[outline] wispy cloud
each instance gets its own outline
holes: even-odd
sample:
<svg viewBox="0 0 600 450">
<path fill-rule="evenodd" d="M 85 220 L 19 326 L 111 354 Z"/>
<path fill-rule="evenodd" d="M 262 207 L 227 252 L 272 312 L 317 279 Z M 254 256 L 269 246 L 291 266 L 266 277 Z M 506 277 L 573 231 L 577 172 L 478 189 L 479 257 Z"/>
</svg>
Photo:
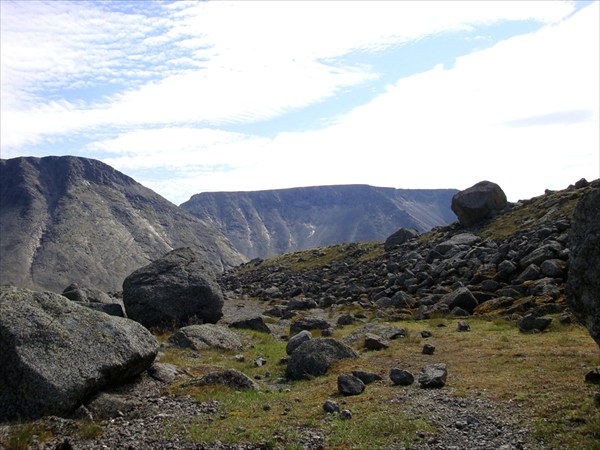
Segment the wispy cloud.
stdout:
<svg viewBox="0 0 600 450">
<path fill-rule="evenodd" d="M 407 187 L 464 187 L 484 177 L 515 183 L 519 169 L 510 157 L 540 164 L 540 148 L 553 158 L 560 158 L 559 144 L 579 145 L 581 161 L 590 161 L 590 149 L 598 149 L 598 2 L 572 15 L 576 5 L 564 1 L 476 2 L 342 1 L 319 2 L 161 2 L 1 1 L 2 114 L 1 129 L 2 157 L 11 157 L 35 150 L 61 153 L 60 139 L 77 139 L 80 154 L 99 158 L 131 174 L 139 173 L 144 182 L 178 203 L 201 190 L 239 190 L 356 182 Z M 455 55 L 452 65 L 431 66 L 392 80 L 371 58 L 395 55 L 394 50 L 444 37 L 464 36 L 465 41 L 480 42 L 478 51 Z M 358 98 L 357 89 L 370 87 L 369 94 L 323 116 L 319 127 L 298 130 L 281 119 L 342 96 Z M 492 24 L 538 22 L 540 30 L 496 42 L 485 32 Z M 411 66 L 412 61 L 400 59 L 387 64 Z M 524 193 L 523 183 L 506 190 Z M 281 121 L 266 133 L 262 133 L 274 119 Z M 156 169 L 170 170 L 156 177 Z M 541 125 L 545 133 L 532 134 Z"/>
</svg>

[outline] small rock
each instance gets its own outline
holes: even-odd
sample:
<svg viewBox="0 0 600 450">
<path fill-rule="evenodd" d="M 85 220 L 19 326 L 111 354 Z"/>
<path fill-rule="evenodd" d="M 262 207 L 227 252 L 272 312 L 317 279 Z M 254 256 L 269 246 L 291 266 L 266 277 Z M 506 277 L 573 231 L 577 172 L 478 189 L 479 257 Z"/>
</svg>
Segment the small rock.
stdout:
<svg viewBox="0 0 600 450">
<path fill-rule="evenodd" d="M 371 382 L 382 380 L 381 376 L 375 373 L 357 370 L 353 370 L 355 371 L 352 371 L 352 375 L 360 379 L 365 385 L 368 384 L 373 383 Z"/>
<path fill-rule="evenodd" d="M 536 331 L 540 332 L 547 328 L 550 324 L 552 322 L 552 318 L 548 317 L 536 317 L 532 314 L 527 314 L 518 322 L 518 326 L 520 331 L 524 333 L 529 332 Z"/>
<path fill-rule="evenodd" d="M 337 325 L 342 326 L 346 325 L 350 325 L 356 322 L 356 321 L 355 317 L 350 314 L 344 314 L 339 317 L 337 321 Z"/>
<path fill-rule="evenodd" d="M 371 333 L 366 333 L 364 337 L 364 345 L 365 349 L 370 350 L 380 350 L 389 348 L 389 342 L 385 339 L 378 335 Z"/>
<path fill-rule="evenodd" d="M 358 395 L 362 393 L 365 389 L 365 385 L 359 378 L 352 375 L 343 374 L 343 375 L 338 376 L 337 382 L 338 390 L 341 394 L 347 396 Z"/>
<path fill-rule="evenodd" d="M 351 420 L 352 418 L 352 413 L 350 410 L 346 409 L 343 409 L 339 414 L 340 419 L 345 420 Z"/>
<path fill-rule="evenodd" d="M 435 351 L 435 346 L 431 344 L 424 344 L 423 348 L 422 349 L 422 353 L 426 355 L 433 355 Z"/>
<path fill-rule="evenodd" d="M 572 323 L 573 322 L 572 317 L 568 314 L 564 314 L 559 317 L 559 322 L 564 325 L 568 325 Z"/>
<path fill-rule="evenodd" d="M 228 325 L 233 328 L 243 329 L 247 329 L 266 333 L 270 334 L 271 331 L 264 321 L 262 317 L 258 316 L 252 318 L 236 321 Z"/>
<path fill-rule="evenodd" d="M 459 321 L 457 325 L 457 331 L 461 332 L 465 332 L 470 331 L 470 326 L 467 322 L 463 321 Z"/>
<path fill-rule="evenodd" d="M 432 333 L 430 331 L 424 330 L 425 331 L 421 331 L 421 334 L 420 332 L 422 338 L 428 338 L 432 336 Z"/>
<path fill-rule="evenodd" d="M 255 367 L 260 367 L 264 366 L 267 362 L 267 361 L 264 357 L 260 356 L 255 359 L 253 364 L 254 364 Z"/>
<path fill-rule="evenodd" d="M 389 376 L 394 385 L 404 386 L 408 386 L 414 383 L 414 376 L 411 372 L 398 368 L 391 368 Z"/>
<path fill-rule="evenodd" d="M 328 413 L 333 413 L 340 412 L 340 407 L 338 403 L 332 400 L 327 399 L 324 403 L 323 406 L 323 410 Z"/>
<path fill-rule="evenodd" d="M 329 337 L 333 336 L 334 331 L 333 328 L 330 327 L 322 330 L 321 331 L 321 336 L 325 337 Z"/>
<path fill-rule="evenodd" d="M 212 372 L 198 379 L 193 379 L 181 386 L 205 385 L 218 384 L 225 385 L 231 388 L 238 390 L 258 389 L 258 385 L 250 378 L 241 372 L 231 369 L 221 370 L 223 371 Z"/>
<path fill-rule="evenodd" d="M 585 382 L 593 384 L 597 384 L 600 385 L 600 366 L 599 366 L 589 372 L 585 375 Z"/>
<path fill-rule="evenodd" d="M 286 346 L 286 353 L 289 355 L 301 344 L 306 341 L 312 339 L 312 335 L 310 331 L 306 330 L 303 330 L 298 333 L 290 338 Z"/>
<path fill-rule="evenodd" d="M 444 386 L 446 381 L 447 375 L 447 365 L 442 363 L 437 363 L 426 366 L 421 369 L 418 379 L 418 381 L 422 388 L 440 388 Z"/>
</svg>

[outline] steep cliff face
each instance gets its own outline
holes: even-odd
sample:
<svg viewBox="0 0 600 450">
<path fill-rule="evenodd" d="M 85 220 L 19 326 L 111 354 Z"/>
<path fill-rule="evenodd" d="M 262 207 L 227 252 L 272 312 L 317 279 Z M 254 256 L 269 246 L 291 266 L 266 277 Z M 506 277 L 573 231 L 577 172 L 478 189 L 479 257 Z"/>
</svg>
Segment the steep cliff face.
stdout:
<svg viewBox="0 0 600 450">
<path fill-rule="evenodd" d="M 404 227 L 425 231 L 435 226 L 449 223 L 457 219 L 450 209 L 451 198 L 458 191 L 451 189 L 427 190 L 410 190 L 376 187 L 365 185 L 340 185 L 248 192 L 208 192 L 195 195 L 180 206 L 203 220 L 212 224 L 231 240 L 234 247 L 249 258 L 263 258 L 291 251 L 346 242 L 384 240 L 399 228 Z"/>
<path fill-rule="evenodd" d="M 215 273 L 243 262 L 245 258 L 235 250 L 225 236 L 201 220 L 187 213 L 157 194 L 109 166 L 96 160 L 67 156 L 38 158 L 28 157 L 0 160 L 0 283 L 30 288 L 40 288 L 59 292 L 72 282 L 108 291 L 121 289 L 123 279 L 134 270 L 178 247 L 192 247 L 205 261 L 208 269 Z"/>
</svg>

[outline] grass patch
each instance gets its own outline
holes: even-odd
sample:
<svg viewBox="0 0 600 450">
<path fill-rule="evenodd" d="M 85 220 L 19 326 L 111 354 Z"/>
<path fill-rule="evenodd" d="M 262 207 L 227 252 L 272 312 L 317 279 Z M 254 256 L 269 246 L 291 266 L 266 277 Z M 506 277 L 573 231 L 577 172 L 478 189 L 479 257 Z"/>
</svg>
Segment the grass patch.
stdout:
<svg viewBox="0 0 600 450">
<path fill-rule="evenodd" d="M 16 425 L 11 427 L 6 437 L 0 438 L 0 448 L 4 448 L 7 450 L 28 450 L 35 443 L 43 443 L 49 441 L 53 436 L 52 431 L 34 422 Z"/>
<path fill-rule="evenodd" d="M 342 260 L 348 258 L 353 258 L 357 261 L 363 261 L 375 258 L 383 254 L 383 246 L 381 242 L 361 242 L 357 243 L 347 243 L 292 252 L 270 258 L 263 261 L 259 264 L 265 267 L 274 266 L 295 272 L 306 270 L 310 270 L 330 264 L 338 260 Z M 252 270 L 255 266 L 249 265 L 241 270 L 241 272 Z"/>
<path fill-rule="evenodd" d="M 523 415 L 523 426 L 533 430 L 534 444 L 548 448 L 597 448 L 600 412 L 592 403 L 593 387 L 583 382 L 586 371 L 600 364 L 600 352 L 586 330 L 576 325 L 557 325 L 547 332 L 534 334 L 521 334 L 513 321 L 501 319 L 489 320 L 470 318 L 471 332 L 457 332 L 458 319 L 438 318 L 425 321 L 406 321 L 381 325 L 395 325 L 406 329 L 408 338 L 393 339 L 389 348 L 381 351 L 360 351 L 360 359 L 340 361 L 331 368 L 327 375 L 308 381 L 287 382 L 278 378 L 284 376 L 285 366 L 278 362 L 285 353 L 285 344 L 264 333 L 244 331 L 246 345 L 244 362 L 233 360 L 233 352 L 204 351 L 194 357 L 185 356 L 185 352 L 168 350 L 167 357 L 176 363 L 183 363 L 192 374 L 201 375 L 217 368 L 235 368 L 258 380 L 261 391 L 236 392 L 224 387 L 174 387 L 173 393 L 192 396 L 200 402 L 215 400 L 219 402 L 219 417 L 213 422 L 198 420 L 189 427 L 188 436 L 192 441 L 236 443 L 262 443 L 271 448 L 301 448 L 303 433 L 313 431 L 325 436 L 324 447 L 329 448 L 392 448 L 412 445 L 420 440 L 424 433 L 435 433 L 425 416 L 406 418 L 403 405 L 391 400 L 395 391 L 387 378 L 391 367 L 402 367 L 416 374 L 426 363 L 443 362 L 449 365 L 447 389 L 462 397 L 483 396 L 499 402 L 513 404 Z M 385 380 L 369 385 L 362 395 L 342 398 L 337 392 L 337 375 L 358 369 L 378 372 Z M 329 398 L 338 401 L 343 409 L 350 409 L 355 417 L 348 422 L 322 411 L 323 402 Z M 363 325 L 355 324 L 335 329 L 335 337 L 340 340 Z M 435 355 L 423 355 L 421 351 L 425 341 L 437 346 Z M 254 367 L 253 360 L 261 355 L 268 360 L 266 367 Z M 421 330 L 430 330 L 433 336 L 425 340 L 420 337 Z M 271 377 L 265 377 L 266 370 L 271 372 Z"/>
</svg>

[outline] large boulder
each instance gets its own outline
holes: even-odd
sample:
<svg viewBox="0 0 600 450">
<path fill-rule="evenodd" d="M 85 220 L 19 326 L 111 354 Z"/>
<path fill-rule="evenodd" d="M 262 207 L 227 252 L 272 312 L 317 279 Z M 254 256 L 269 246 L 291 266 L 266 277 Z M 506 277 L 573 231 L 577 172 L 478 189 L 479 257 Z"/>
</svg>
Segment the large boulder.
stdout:
<svg viewBox="0 0 600 450">
<path fill-rule="evenodd" d="M 242 344 L 238 334 L 226 327 L 214 324 L 202 324 L 200 325 L 192 325 L 181 328 L 168 339 L 168 343 L 175 347 L 182 348 L 190 348 L 195 350 L 212 349 L 210 348 L 225 350 L 242 350 Z"/>
<path fill-rule="evenodd" d="M 571 223 L 569 242 L 570 258 L 567 285 L 568 304 L 571 310 L 578 320 L 587 327 L 593 339 L 600 347 L 600 188 L 596 187 L 587 192 L 579 201 L 575 208 Z"/>
<path fill-rule="evenodd" d="M 290 379 L 297 379 L 308 378 L 325 374 L 331 365 L 336 361 L 348 358 L 358 358 L 357 353 L 351 348 L 343 343 L 331 338 L 318 338 L 305 341 L 291 353 L 286 370 L 286 377 Z"/>
<path fill-rule="evenodd" d="M 482 181 L 467 189 L 459 192 L 452 198 L 451 207 L 452 211 L 456 214 L 461 225 L 470 226 L 475 224 L 493 215 L 494 213 L 503 209 L 507 206 L 507 199 L 505 194 L 498 184 L 488 181 Z"/>
<path fill-rule="evenodd" d="M 0 293 L 0 421 L 36 419 L 46 415 L 66 416 L 73 412 L 81 403 L 102 389 L 122 384 L 151 366 L 159 349 L 156 339 L 141 325 L 129 319 L 110 316 L 79 305 L 58 294 L 47 292 L 36 292 L 10 287 L 1 287 Z"/>
<path fill-rule="evenodd" d="M 135 271 L 123 281 L 123 299 L 128 317 L 139 322 L 148 328 L 169 329 L 185 326 L 194 323 L 215 323 L 222 317 L 223 297 L 222 291 L 210 271 L 190 248 L 181 248 L 172 251 L 150 264 Z"/>
</svg>

